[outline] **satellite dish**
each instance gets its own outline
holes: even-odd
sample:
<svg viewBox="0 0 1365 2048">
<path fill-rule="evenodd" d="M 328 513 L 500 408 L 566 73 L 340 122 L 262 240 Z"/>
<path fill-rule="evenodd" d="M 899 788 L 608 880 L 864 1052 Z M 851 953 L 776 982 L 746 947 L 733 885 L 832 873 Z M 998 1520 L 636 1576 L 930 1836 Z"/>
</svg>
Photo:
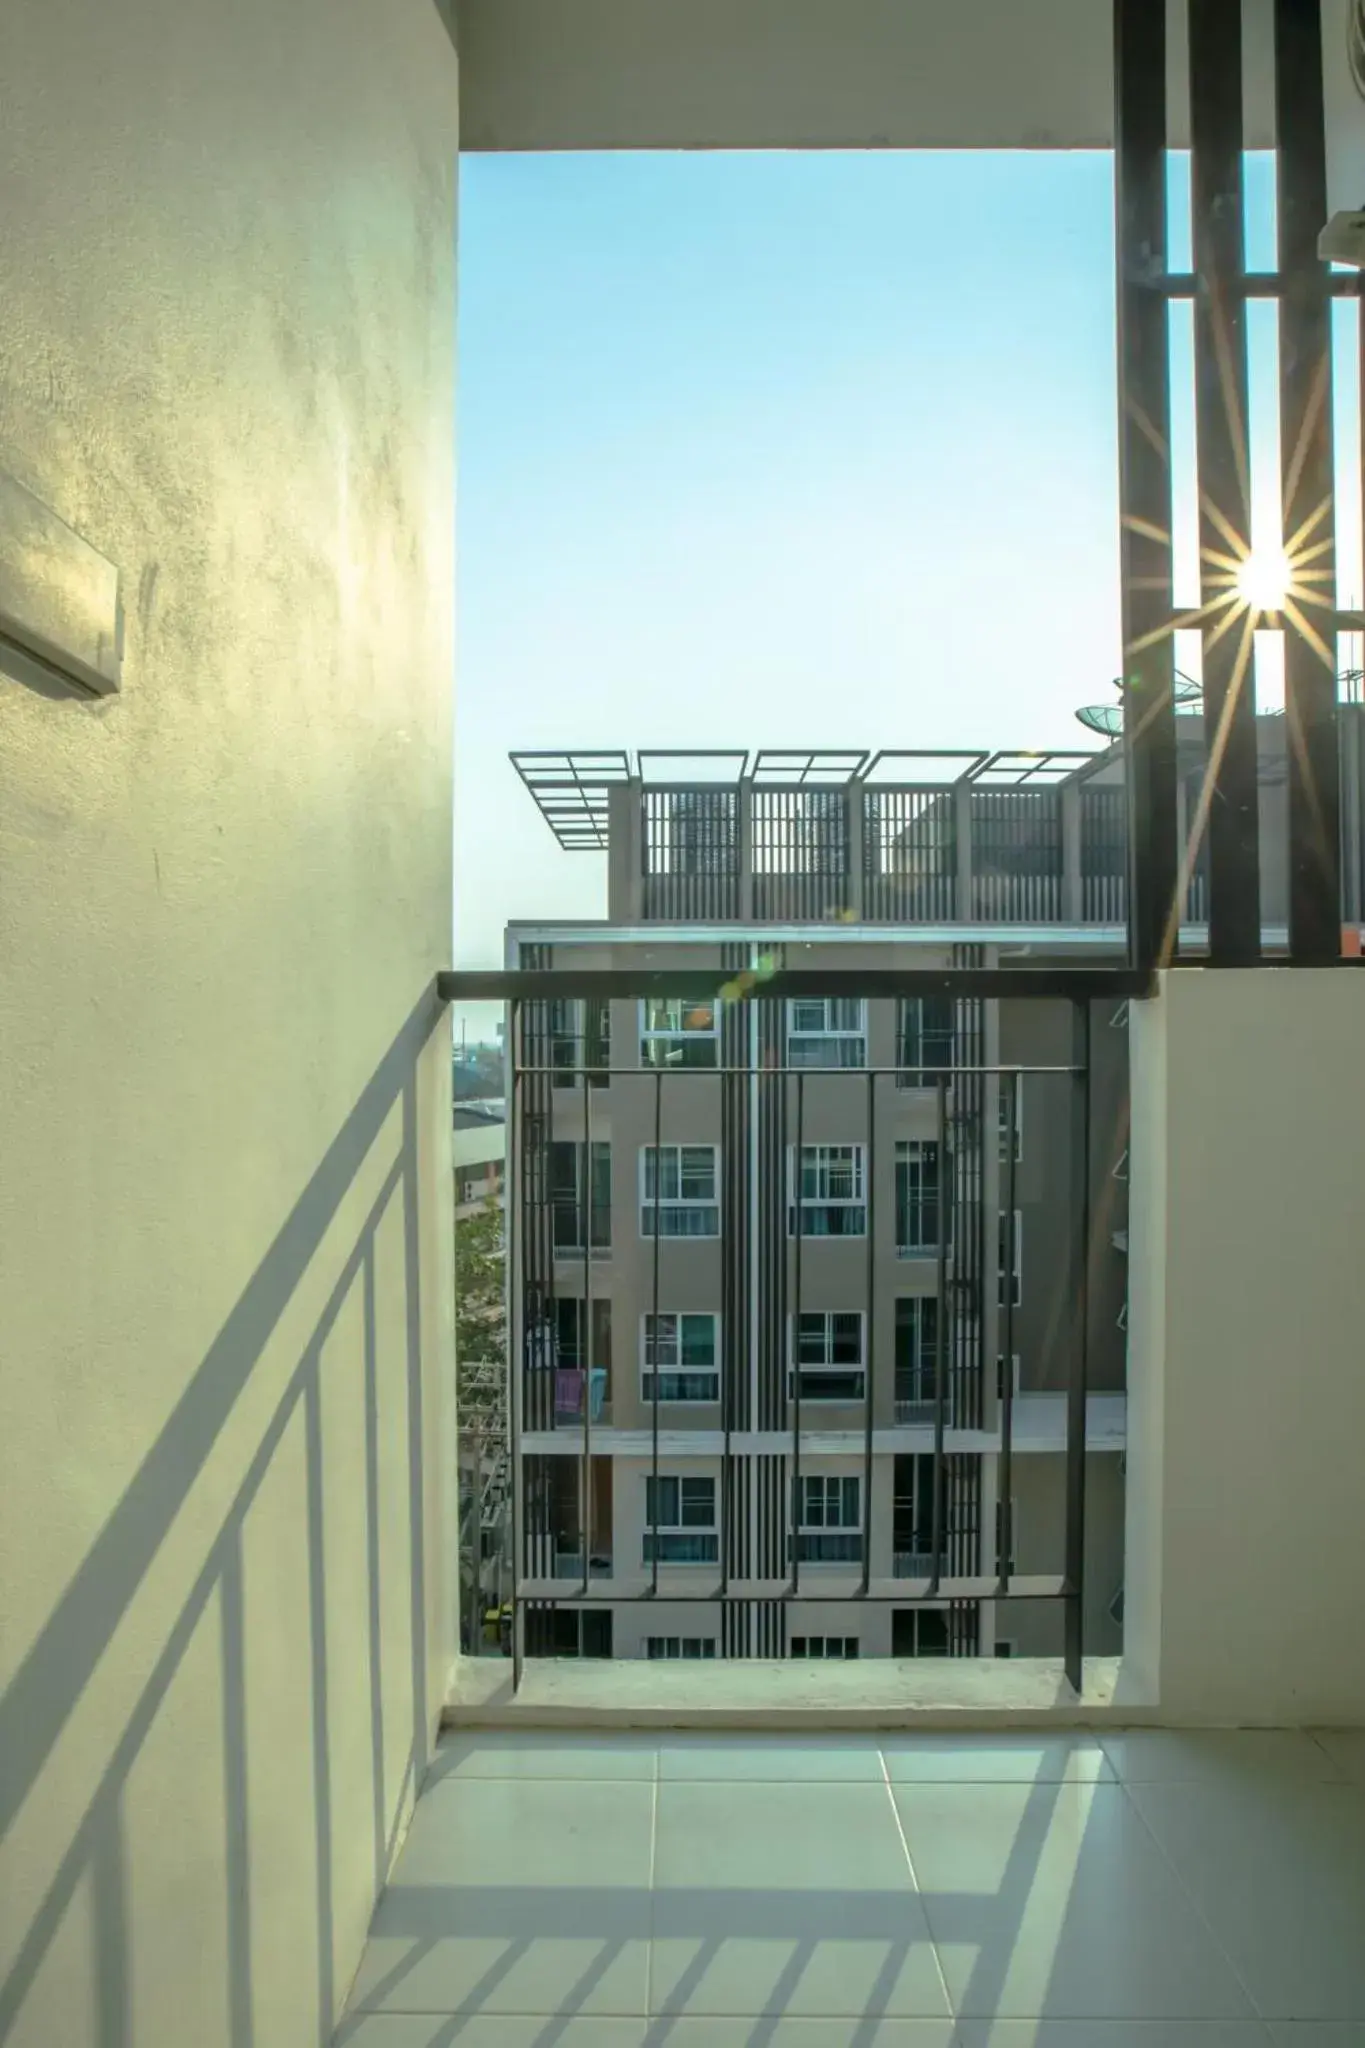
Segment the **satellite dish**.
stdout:
<svg viewBox="0 0 1365 2048">
<path fill-rule="evenodd" d="M 1123 711 L 1121 702 L 1113 705 L 1095 705 L 1082 707 L 1074 713 L 1079 722 L 1088 729 L 1110 739 L 1121 740 L 1123 733 Z M 1177 706 L 1191 711 L 1202 702 L 1202 685 L 1176 669 L 1173 684 L 1173 699 Z M 1121 700 L 1123 693 L 1123 677 L 1115 677 L 1112 686 Z"/>
</svg>

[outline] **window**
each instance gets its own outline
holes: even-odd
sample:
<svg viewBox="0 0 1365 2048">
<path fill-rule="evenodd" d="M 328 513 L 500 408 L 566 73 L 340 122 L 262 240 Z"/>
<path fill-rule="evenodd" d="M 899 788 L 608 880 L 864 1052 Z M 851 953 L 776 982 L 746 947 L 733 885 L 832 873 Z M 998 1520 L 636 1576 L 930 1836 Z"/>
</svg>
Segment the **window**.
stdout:
<svg viewBox="0 0 1365 2048">
<path fill-rule="evenodd" d="M 573 1141 L 554 1141 L 550 1148 L 550 1188 L 553 1245 L 557 1254 L 580 1252 L 584 1249 L 585 1204 L 583 1186 L 583 1145 Z M 611 1180 L 610 1143 L 593 1141 L 591 1152 L 591 1182 L 587 1189 L 592 1250 L 599 1252 L 609 1249 L 611 1240 Z"/>
<path fill-rule="evenodd" d="M 554 1362 L 565 1367 L 579 1367 L 586 1363 L 583 1342 L 585 1332 L 584 1303 L 579 1297 L 559 1296 L 552 1305 L 557 1347 Z M 592 1363 L 597 1366 L 609 1365 L 611 1350 L 611 1301 L 600 1296 L 592 1300 Z"/>
<path fill-rule="evenodd" d="M 788 1003 L 788 1065 L 792 1068 L 837 1069 L 860 1068 L 866 1065 L 866 1015 L 864 1001 L 854 998 L 800 999 Z"/>
<path fill-rule="evenodd" d="M 857 1311 L 817 1311 L 800 1313 L 796 1332 L 795 1363 L 800 1373 L 800 1396 L 803 1401 L 862 1401 L 864 1394 L 864 1315 Z M 795 1371 L 789 1374 L 789 1394 L 795 1393 Z"/>
<path fill-rule="evenodd" d="M 954 1054 L 954 1020 L 952 999 L 948 997 L 925 997 L 902 1000 L 899 1008 L 898 1051 L 898 1086 L 915 1087 L 933 1083 L 941 1071 L 951 1067 Z"/>
<path fill-rule="evenodd" d="M 801 1236 L 818 1238 L 862 1236 L 866 1228 L 864 1146 L 852 1145 L 804 1145 L 801 1149 L 800 1192 Z M 788 1233 L 796 1235 L 796 1207 L 794 1202 L 795 1148 L 788 1153 L 789 1204 Z"/>
<path fill-rule="evenodd" d="M 1024 1095 L 1023 1078 L 1020 1074 L 1011 1082 L 1006 1078 L 1001 1078 L 998 1096 L 998 1148 L 1000 1165 L 1007 1166 L 1009 1156 L 1009 1129 L 1011 1113 L 1011 1098 L 1013 1100 L 1014 1138 L 1014 1159 L 1016 1163 L 1023 1158 L 1023 1127 Z"/>
<path fill-rule="evenodd" d="M 945 1657 L 949 1655 L 948 1618 L 945 1610 L 930 1608 L 893 1609 L 892 1620 L 892 1656 L 897 1657 Z"/>
<path fill-rule="evenodd" d="M 696 1001 L 668 998 L 648 998 L 640 1004 L 641 1064 L 648 1067 L 714 1068 L 718 1063 L 719 1005 L 714 999 Z"/>
<path fill-rule="evenodd" d="M 935 1296 L 914 1296 L 897 1298 L 895 1312 L 895 1397 L 897 1422 L 909 1422 L 925 1419 L 935 1405 L 938 1367 L 939 1303 Z"/>
<path fill-rule="evenodd" d="M 895 1456 L 893 1472 L 893 1572 L 896 1577 L 915 1578 L 932 1576 L 934 1565 L 934 1458 L 931 1452 Z M 941 1561 L 945 1559 L 952 1497 L 947 1470 L 942 1477 L 943 1496 L 939 1504 L 945 1528 L 939 1553 Z"/>
<path fill-rule="evenodd" d="M 548 1063 L 554 1070 L 553 1087 L 564 1088 L 576 1086 L 585 1064 L 589 1070 L 590 1086 L 607 1086 L 610 1060 L 610 1005 L 604 1001 L 585 1002 L 577 999 L 556 999 L 545 1004 L 545 1031 L 548 1044 Z"/>
<path fill-rule="evenodd" d="M 941 1232 L 947 1226 L 940 1186 L 940 1149 L 936 1140 L 910 1140 L 897 1142 L 895 1163 L 897 1251 L 900 1256 L 921 1256 L 938 1252 Z"/>
<path fill-rule="evenodd" d="M 822 1659 L 853 1660 L 859 1656 L 859 1642 L 856 1636 L 793 1636 L 790 1645 L 790 1656 L 795 1659 Z"/>
<path fill-rule="evenodd" d="M 657 1318 L 649 1314 L 643 1317 L 641 1347 L 643 1399 L 653 1403 L 657 1370 L 657 1397 L 660 1402 L 717 1402 L 720 1394 L 719 1375 L 718 1316 L 711 1313 L 661 1312 Z"/>
<path fill-rule="evenodd" d="M 1022 1211 L 1016 1208 L 1013 1212 L 1013 1226 L 1011 1231 L 1009 1212 L 1000 1212 L 998 1234 L 997 1304 L 1002 1309 L 1006 1304 L 1006 1274 L 1011 1273 L 1010 1306 L 1020 1306 L 1022 1295 Z"/>
<path fill-rule="evenodd" d="M 700 1238 L 719 1236 L 718 1171 L 717 1148 L 709 1145 L 667 1145 L 656 1150 L 653 1146 L 641 1149 L 641 1235 L 653 1238 L 657 1216 L 658 1236 Z"/>
<path fill-rule="evenodd" d="M 644 1563 L 651 1564 L 657 1555 L 659 1562 L 688 1564 L 715 1562 L 718 1558 L 718 1541 L 715 1524 L 715 1479 L 711 1477 L 661 1476 L 657 1481 L 651 1476 L 646 1479 L 646 1526 L 643 1542 Z"/>
<path fill-rule="evenodd" d="M 714 1660 L 716 1653 L 715 1639 L 692 1636 L 652 1636 L 646 1638 L 646 1657 L 651 1660 Z"/>
<path fill-rule="evenodd" d="M 860 1561 L 863 1553 L 860 1508 L 861 1483 L 859 1478 L 804 1473 L 796 1483 L 795 1505 L 798 1534 L 798 1556 L 801 1561 L 823 1563 Z"/>
</svg>

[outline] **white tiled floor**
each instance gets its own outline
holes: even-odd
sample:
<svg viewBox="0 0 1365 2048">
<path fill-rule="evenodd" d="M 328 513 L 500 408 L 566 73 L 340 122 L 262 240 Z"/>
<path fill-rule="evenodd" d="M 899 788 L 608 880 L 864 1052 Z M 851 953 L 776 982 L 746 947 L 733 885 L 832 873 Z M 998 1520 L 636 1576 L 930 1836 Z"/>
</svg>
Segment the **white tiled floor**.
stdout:
<svg viewBox="0 0 1365 2048">
<path fill-rule="evenodd" d="M 1365 2048 L 1365 1736 L 1143 1733 L 1095 1738 L 983 1736 L 855 1738 L 470 1736 L 443 1745 L 372 1930 L 337 2048 Z"/>
</svg>

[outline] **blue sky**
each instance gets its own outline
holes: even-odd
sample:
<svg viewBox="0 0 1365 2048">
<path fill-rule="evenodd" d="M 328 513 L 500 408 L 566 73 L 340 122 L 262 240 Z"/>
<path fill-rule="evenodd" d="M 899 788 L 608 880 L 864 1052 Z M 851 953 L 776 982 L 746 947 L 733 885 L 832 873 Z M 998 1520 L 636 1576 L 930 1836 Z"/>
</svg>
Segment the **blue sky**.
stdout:
<svg viewBox="0 0 1365 2048">
<path fill-rule="evenodd" d="M 507 918 L 604 914 L 603 863 L 560 852 L 505 760 L 511 747 L 1087 745 L 1074 707 L 1108 697 L 1119 664 L 1112 169 L 1102 153 L 472 156 L 461 163 L 456 963 L 497 966 Z M 1273 515 L 1274 441 L 1258 430 L 1256 397 L 1274 371 L 1273 336 L 1253 331 L 1253 433 Z M 1252 222 L 1262 239 L 1269 222 L 1267 166 L 1252 163 Z M 1176 403 L 1175 459 L 1193 444 L 1189 407 Z M 1176 537 L 1193 572 L 1189 502 Z"/>
</svg>

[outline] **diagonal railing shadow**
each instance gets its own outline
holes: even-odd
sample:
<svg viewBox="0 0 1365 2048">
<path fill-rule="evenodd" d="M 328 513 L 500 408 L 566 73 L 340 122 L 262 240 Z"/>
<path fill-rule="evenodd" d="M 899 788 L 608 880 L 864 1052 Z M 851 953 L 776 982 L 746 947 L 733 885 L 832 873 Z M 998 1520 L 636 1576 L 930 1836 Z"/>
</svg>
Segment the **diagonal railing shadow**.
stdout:
<svg viewBox="0 0 1365 2048">
<path fill-rule="evenodd" d="M 389 1868 L 408 1788 L 422 1779 L 428 1753 L 426 1600 L 418 1163 L 417 1061 L 444 1013 L 432 986 L 415 1005 L 189 1383 L 169 1419 L 0 1700 L 0 1836 L 11 1828 L 202 1470 L 228 1417 L 396 1105 L 401 1103 L 402 1141 L 214 1538 L 0 1986 L 0 2043 L 10 2037 L 80 1885 L 91 1880 L 96 2048 L 133 2048 L 129 1901 L 122 1800 L 129 1777 L 210 1602 L 218 1599 L 221 1650 L 227 2023 L 234 2048 L 252 2048 L 256 2037 L 251 1969 L 252 1941 L 246 1704 L 247 1652 L 242 1559 L 244 1525 L 290 1423 L 302 1407 L 306 1493 L 310 1715 L 316 1867 L 317 1997 L 320 2039 L 331 2035 L 336 1974 L 325 1540 L 323 1521 L 322 1362 L 324 1347 L 359 1280 L 364 1360 L 366 1631 L 374 1779 L 373 1855 L 376 1889 Z M 401 1198 L 407 1422 L 412 1653 L 412 1733 L 393 1814 L 385 1797 L 380 1618 L 378 1329 L 375 1302 L 375 1243 L 396 1198 Z"/>
</svg>

